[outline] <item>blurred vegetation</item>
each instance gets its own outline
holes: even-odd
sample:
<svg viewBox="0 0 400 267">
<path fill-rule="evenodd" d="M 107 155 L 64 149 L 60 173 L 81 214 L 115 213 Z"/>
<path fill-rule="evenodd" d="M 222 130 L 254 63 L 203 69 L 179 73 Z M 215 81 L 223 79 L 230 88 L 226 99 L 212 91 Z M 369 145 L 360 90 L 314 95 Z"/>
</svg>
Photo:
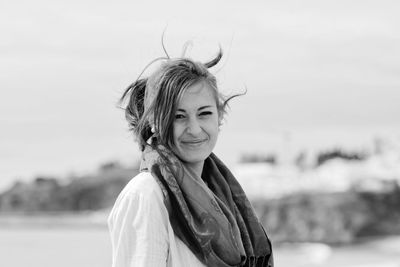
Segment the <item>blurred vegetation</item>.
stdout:
<svg viewBox="0 0 400 267">
<path fill-rule="evenodd" d="M 272 239 L 276 242 L 288 241 L 309 242 L 320 242 L 336 244 L 353 242 L 362 237 L 378 235 L 400 234 L 400 189 L 398 184 L 394 182 L 383 192 L 362 192 L 354 190 L 337 193 L 317 193 L 309 194 L 301 193 L 277 199 L 267 200 L 254 200 L 253 204 L 260 217 L 262 223 L 270 234 Z"/>
<path fill-rule="evenodd" d="M 138 167 L 127 168 L 122 166 L 115 162 L 109 162 L 101 166 L 96 174 L 80 176 L 72 176 L 62 181 L 53 177 L 38 177 L 31 183 L 16 182 L 11 188 L 0 194 L 0 212 L 7 213 L 24 213 L 47 212 L 77 211 L 92 210 L 99 210 L 111 207 L 120 191 L 132 177 L 136 175 L 138 171 Z"/>
<path fill-rule="evenodd" d="M 340 159 L 352 161 L 359 161 L 367 159 L 369 155 L 365 152 L 357 151 L 346 151 L 340 148 L 335 148 L 329 150 L 318 152 L 312 161 L 312 166 L 317 167 L 322 165 L 331 160 L 336 159 Z M 279 163 L 279 159 L 277 155 L 272 153 L 266 154 L 258 153 L 246 153 L 241 156 L 240 161 L 242 163 L 267 163 L 272 165 L 276 165 Z M 302 151 L 295 157 L 294 164 L 299 167 L 303 167 L 306 163 L 307 153 L 304 151 Z"/>
<path fill-rule="evenodd" d="M 243 154 L 240 159 L 240 162 L 243 163 L 268 163 L 272 165 L 276 165 L 277 163 L 277 156 L 273 154 L 263 155 L 265 154 L 255 154 L 250 153 L 246 154 Z"/>
<path fill-rule="evenodd" d="M 364 160 L 367 158 L 367 154 L 363 152 L 349 152 L 345 151 L 342 149 L 337 148 L 332 150 L 321 152 L 317 155 L 316 164 L 318 166 L 319 166 L 330 160 L 339 158 L 340 159 L 356 161 Z"/>
</svg>

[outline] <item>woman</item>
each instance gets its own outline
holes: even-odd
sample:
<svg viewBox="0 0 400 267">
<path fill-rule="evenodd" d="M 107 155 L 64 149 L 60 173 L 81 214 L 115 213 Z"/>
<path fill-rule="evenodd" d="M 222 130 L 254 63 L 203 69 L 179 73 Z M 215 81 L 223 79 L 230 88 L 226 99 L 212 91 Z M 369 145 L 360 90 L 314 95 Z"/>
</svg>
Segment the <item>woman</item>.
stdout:
<svg viewBox="0 0 400 267">
<path fill-rule="evenodd" d="M 213 60 L 204 64 L 186 58 L 166 59 L 156 71 L 147 78 L 139 79 L 126 90 L 121 99 L 129 99 L 125 111 L 127 120 L 142 150 L 142 159 L 140 173 L 130 181 L 120 194 L 112 210 L 108 220 L 113 250 L 113 267 L 152 266 L 194 267 L 199 266 L 273 266 L 271 244 L 251 205 L 237 181 L 228 169 L 212 152 L 215 146 L 228 99 L 224 99 L 217 89 L 216 78 L 207 70 L 219 62 L 222 56 L 222 52 Z"/>
</svg>

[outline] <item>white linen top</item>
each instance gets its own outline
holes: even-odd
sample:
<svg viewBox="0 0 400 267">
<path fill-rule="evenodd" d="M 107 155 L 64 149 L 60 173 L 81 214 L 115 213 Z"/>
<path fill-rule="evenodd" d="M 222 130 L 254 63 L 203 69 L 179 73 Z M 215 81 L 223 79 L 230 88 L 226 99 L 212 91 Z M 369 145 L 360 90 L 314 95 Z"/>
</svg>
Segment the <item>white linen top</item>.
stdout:
<svg viewBox="0 0 400 267">
<path fill-rule="evenodd" d="M 112 267 L 143 267 L 147 266 L 152 267 L 162 267 L 166 266 L 171 267 L 206 267 L 203 263 L 199 261 L 189 248 L 175 235 L 171 226 L 167 209 L 163 201 L 163 195 L 160 186 L 152 175 L 148 172 L 141 172 L 129 182 L 121 192 L 116 201 L 108 218 L 108 225 L 110 233 L 112 246 Z"/>
</svg>

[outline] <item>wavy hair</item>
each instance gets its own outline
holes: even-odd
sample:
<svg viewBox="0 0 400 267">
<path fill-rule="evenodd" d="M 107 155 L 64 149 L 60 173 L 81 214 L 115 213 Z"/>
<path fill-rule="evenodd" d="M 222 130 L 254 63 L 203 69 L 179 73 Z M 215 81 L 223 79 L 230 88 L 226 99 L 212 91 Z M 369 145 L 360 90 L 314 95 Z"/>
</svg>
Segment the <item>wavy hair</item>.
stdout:
<svg viewBox="0 0 400 267">
<path fill-rule="evenodd" d="M 143 151 L 146 145 L 152 145 L 161 144 L 169 148 L 173 147 L 173 124 L 178 103 L 185 92 L 189 87 L 199 82 L 205 82 L 212 88 L 215 99 L 218 112 L 219 122 L 221 124 L 227 109 L 228 101 L 242 94 L 238 94 L 226 97 L 219 92 L 216 78 L 208 69 L 219 63 L 223 54 L 221 48 L 216 57 L 205 63 L 200 63 L 188 58 L 162 59 L 163 61 L 160 67 L 155 70 L 149 77 L 138 79 L 125 90 L 120 100 L 120 104 L 127 103 L 123 108 L 125 111 L 125 116 L 129 126 L 139 144 L 140 149 Z M 151 139 L 151 143 L 147 141 Z"/>
</svg>

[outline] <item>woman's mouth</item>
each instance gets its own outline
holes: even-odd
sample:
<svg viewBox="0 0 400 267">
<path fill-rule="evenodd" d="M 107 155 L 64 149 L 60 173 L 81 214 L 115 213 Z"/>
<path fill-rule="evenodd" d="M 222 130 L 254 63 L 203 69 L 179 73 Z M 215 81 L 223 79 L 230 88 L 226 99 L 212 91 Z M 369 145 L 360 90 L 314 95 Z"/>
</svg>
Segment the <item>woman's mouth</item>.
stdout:
<svg viewBox="0 0 400 267">
<path fill-rule="evenodd" d="M 197 139 L 193 140 L 184 140 L 180 142 L 183 144 L 189 146 L 199 146 L 203 144 L 203 143 L 207 141 L 207 139 Z"/>
</svg>

